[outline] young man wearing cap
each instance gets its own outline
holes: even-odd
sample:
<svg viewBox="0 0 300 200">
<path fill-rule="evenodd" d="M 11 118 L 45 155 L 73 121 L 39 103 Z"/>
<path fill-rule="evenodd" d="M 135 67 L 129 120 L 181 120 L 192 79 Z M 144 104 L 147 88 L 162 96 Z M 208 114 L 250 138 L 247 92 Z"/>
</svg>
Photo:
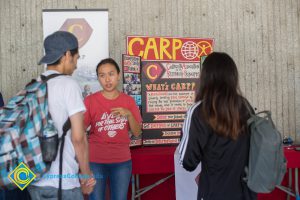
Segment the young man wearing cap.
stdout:
<svg viewBox="0 0 300 200">
<path fill-rule="evenodd" d="M 48 93 L 49 111 L 61 138 L 63 132 L 62 128 L 68 117 L 71 122 L 71 130 L 69 130 L 65 138 L 65 142 L 63 152 L 62 189 L 62 199 L 67 200 L 83 200 L 82 192 L 88 195 L 93 189 L 96 182 L 92 175 L 89 167 L 88 144 L 84 128 L 83 119 L 83 114 L 85 111 L 80 88 L 76 81 L 70 76 L 76 68 L 78 58 L 79 58 L 77 38 L 72 33 L 61 31 L 57 31 L 47 37 L 44 42 L 45 56 L 40 60 L 39 64 L 47 64 L 47 70 L 42 74 L 48 76 L 55 73 L 65 74 L 67 76 L 59 76 L 48 81 Z M 33 200 L 58 199 L 59 177 L 59 154 L 52 163 L 49 171 L 38 181 L 30 185 L 28 189 Z M 78 177 L 79 170 L 87 178 L 79 180 Z"/>
</svg>

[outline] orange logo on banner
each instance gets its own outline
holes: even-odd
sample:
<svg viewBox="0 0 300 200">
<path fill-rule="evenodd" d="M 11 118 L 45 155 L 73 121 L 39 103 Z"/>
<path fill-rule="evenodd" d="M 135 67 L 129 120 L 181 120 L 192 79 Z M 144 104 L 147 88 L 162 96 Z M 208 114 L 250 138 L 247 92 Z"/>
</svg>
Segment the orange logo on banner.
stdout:
<svg viewBox="0 0 300 200">
<path fill-rule="evenodd" d="M 72 33 L 77 37 L 79 44 L 79 48 L 80 48 L 86 44 L 86 43 L 89 39 L 93 31 L 93 30 L 91 27 L 84 18 L 75 18 L 73 19 L 67 19 L 64 23 L 60 29 L 60 30 L 65 31 L 71 32 Z"/>
<path fill-rule="evenodd" d="M 163 71 L 161 67 L 158 63 L 151 63 L 147 65 L 143 68 L 143 71 L 147 78 L 152 82 L 153 82 L 157 79 L 159 78 Z"/>
<path fill-rule="evenodd" d="M 199 58 L 203 56 L 206 56 L 212 52 L 213 50 L 212 46 L 209 42 L 205 41 L 199 41 L 201 42 L 197 43 L 197 45 L 201 51 L 199 52 L 198 57 Z"/>
</svg>

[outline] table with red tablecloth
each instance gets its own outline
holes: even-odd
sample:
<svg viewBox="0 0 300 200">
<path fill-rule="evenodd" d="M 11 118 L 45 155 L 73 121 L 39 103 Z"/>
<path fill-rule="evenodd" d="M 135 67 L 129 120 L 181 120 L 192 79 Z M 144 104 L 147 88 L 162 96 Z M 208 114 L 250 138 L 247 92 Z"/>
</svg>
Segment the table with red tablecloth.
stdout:
<svg viewBox="0 0 300 200">
<path fill-rule="evenodd" d="M 287 172 L 281 185 L 291 188 L 293 194 L 294 192 L 295 194 L 295 180 L 298 179 L 299 181 L 299 178 L 297 174 L 296 175 L 297 178 L 295 178 L 295 174 L 296 170 L 300 169 L 300 151 L 296 151 L 294 146 L 289 146 L 291 147 L 286 147 L 284 148 L 284 152 L 287 162 L 287 166 L 288 172 Z M 280 190 L 276 188 L 272 193 L 268 194 L 259 194 L 258 196 L 258 200 L 280 200 L 287 199 L 287 193 Z M 294 200 L 296 198 L 291 196 L 290 200 Z M 291 181 L 289 185 L 289 180 Z"/>
<path fill-rule="evenodd" d="M 133 175 L 140 175 L 139 186 L 143 187 L 161 180 L 161 179 L 169 176 L 174 173 L 174 153 L 176 148 L 174 145 L 169 147 L 139 147 L 131 150 L 132 155 L 133 171 Z M 175 181 L 173 176 L 171 178 L 148 191 L 142 195 L 142 200 L 150 199 L 163 200 L 175 200 Z M 287 165 L 288 169 L 293 169 L 300 168 L 300 151 L 296 151 L 293 149 L 285 148 L 284 151 L 287 161 Z M 277 189 L 269 194 L 258 194 L 258 200 L 282 200 L 287 198 L 287 194 Z M 288 172 L 282 184 L 283 185 L 288 186 Z M 295 178 L 292 172 L 292 179 L 293 179 L 291 188 L 294 188 Z M 293 197 L 291 197 L 291 200 L 296 199 Z"/>
<path fill-rule="evenodd" d="M 300 168 L 300 151 L 296 151 L 295 149 L 296 148 L 292 146 L 290 147 L 285 147 L 284 150 L 285 156 L 287 160 L 287 168 Z"/>
<path fill-rule="evenodd" d="M 143 200 L 150 199 L 148 200 L 158 199 L 175 199 L 175 190 L 174 169 L 174 154 L 176 147 L 174 146 L 165 146 L 163 147 L 139 147 L 131 149 L 132 163 L 132 172 L 133 176 L 132 183 L 132 189 L 136 188 L 136 191 L 132 191 L 133 196 L 137 194 L 136 192 L 141 188 L 151 188 L 147 192 L 143 193 L 142 198 Z"/>
</svg>

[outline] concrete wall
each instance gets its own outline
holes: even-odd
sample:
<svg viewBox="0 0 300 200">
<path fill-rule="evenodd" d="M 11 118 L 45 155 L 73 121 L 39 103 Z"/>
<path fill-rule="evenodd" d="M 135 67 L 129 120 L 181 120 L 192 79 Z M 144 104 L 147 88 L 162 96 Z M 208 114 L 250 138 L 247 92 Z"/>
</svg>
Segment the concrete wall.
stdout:
<svg viewBox="0 0 300 200">
<path fill-rule="evenodd" d="M 122 53 L 126 51 L 125 43 L 127 35 L 171 36 L 190 37 L 215 37 L 215 51 L 225 51 L 233 57 L 239 67 L 241 88 L 244 94 L 258 110 L 268 109 L 272 111 L 274 120 L 280 131 L 285 135 L 290 135 L 300 141 L 300 0 L 253 0 L 249 1 L 239 0 L 97 0 L 0 0 L 0 83 L 0 89 L 6 100 L 22 88 L 25 83 L 42 72 L 43 68 L 36 65 L 43 53 L 42 44 L 42 9 L 94 9 L 109 9 L 109 40 L 110 56 L 120 62 Z"/>
</svg>

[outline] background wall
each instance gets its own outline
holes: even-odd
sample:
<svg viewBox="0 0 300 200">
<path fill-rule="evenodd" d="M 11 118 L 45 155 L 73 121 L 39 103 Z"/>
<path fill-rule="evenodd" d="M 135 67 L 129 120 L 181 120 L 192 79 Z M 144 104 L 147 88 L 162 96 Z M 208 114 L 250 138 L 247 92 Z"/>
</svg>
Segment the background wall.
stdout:
<svg viewBox="0 0 300 200">
<path fill-rule="evenodd" d="M 114 58 L 120 63 L 122 53 L 126 53 L 126 35 L 167 36 L 192 37 L 211 37 L 215 39 L 214 51 L 224 51 L 230 54 L 237 63 L 240 75 L 240 83 L 243 93 L 258 110 L 268 109 L 272 110 L 274 121 L 282 133 L 300 141 L 300 0 L 253 0 L 249 1 L 237 0 L 93 0 L 0 0 L 0 89 L 6 100 L 22 88 L 24 84 L 42 72 L 43 68 L 36 64 L 43 54 L 42 44 L 43 40 L 42 29 L 42 9 L 105 9 L 109 9 L 109 40 L 110 56 Z"/>
</svg>

